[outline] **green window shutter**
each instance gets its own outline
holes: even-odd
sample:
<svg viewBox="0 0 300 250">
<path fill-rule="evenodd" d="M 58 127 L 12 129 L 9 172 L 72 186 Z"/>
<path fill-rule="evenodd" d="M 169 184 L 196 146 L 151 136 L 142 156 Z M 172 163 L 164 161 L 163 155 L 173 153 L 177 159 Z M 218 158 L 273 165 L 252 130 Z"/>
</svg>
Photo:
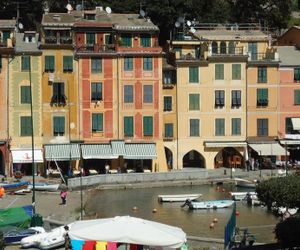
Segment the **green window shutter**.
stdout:
<svg viewBox="0 0 300 250">
<path fill-rule="evenodd" d="M 93 114 L 92 115 L 92 131 L 95 132 L 103 132 L 103 114 L 101 113 L 95 113 Z"/>
<path fill-rule="evenodd" d="M 233 118 L 232 121 L 232 135 L 241 135 L 241 119 L 239 118 Z"/>
<path fill-rule="evenodd" d="M 257 119 L 257 136 L 268 136 L 268 119 Z"/>
<path fill-rule="evenodd" d="M 54 66 L 54 56 L 45 56 L 45 72 L 53 72 L 55 67 Z"/>
<path fill-rule="evenodd" d="M 125 85 L 124 88 L 124 103 L 133 103 L 133 85 Z"/>
<path fill-rule="evenodd" d="M 4 42 L 8 41 L 6 40 L 10 38 L 10 31 L 3 31 L 3 42 Z"/>
<path fill-rule="evenodd" d="M 200 95 L 198 94 L 189 94 L 189 110 L 199 110 L 200 108 Z"/>
<path fill-rule="evenodd" d="M 170 96 L 165 96 L 164 99 L 164 111 L 171 111 L 172 109 L 172 97 Z"/>
<path fill-rule="evenodd" d="M 300 81 L 300 68 L 294 68 L 294 81 Z"/>
<path fill-rule="evenodd" d="M 124 70 L 127 71 L 132 71 L 133 69 L 133 58 L 131 57 L 125 57 L 124 60 Z"/>
<path fill-rule="evenodd" d="M 21 59 L 21 70 L 24 71 L 28 71 L 29 69 L 29 63 L 30 57 L 28 56 L 22 56 Z"/>
<path fill-rule="evenodd" d="M 173 124 L 171 123 L 166 123 L 165 126 L 165 137 L 168 138 L 172 138 L 173 136 Z"/>
<path fill-rule="evenodd" d="M 110 34 L 106 34 L 105 37 L 105 44 L 108 45 L 112 44 L 113 43 L 112 40 L 112 35 Z"/>
<path fill-rule="evenodd" d="M 65 131 L 65 117 L 60 116 L 57 116 L 53 117 L 54 136 L 60 135 L 64 135 Z"/>
<path fill-rule="evenodd" d="M 131 116 L 129 117 L 124 117 L 124 136 L 128 137 L 132 137 L 133 135 L 133 117 Z"/>
<path fill-rule="evenodd" d="M 86 33 L 86 44 L 90 45 L 94 45 L 95 43 L 95 33 Z"/>
<path fill-rule="evenodd" d="M 73 70 L 73 56 L 63 56 L 63 71 L 66 72 L 72 72 Z"/>
<path fill-rule="evenodd" d="M 152 71 L 153 66 L 152 63 L 152 57 L 144 57 L 143 60 L 143 70 L 146 71 Z"/>
<path fill-rule="evenodd" d="M 199 83 L 199 68 L 197 67 L 189 67 L 189 82 L 192 83 Z"/>
<path fill-rule="evenodd" d="M 102 59 L 100 58 L 92 58 L 91 61 L 91 72 L 94 73 L 101 73 L 102 71 Z"/>
<path fill-rule="evenodd" d="M 290 117 L 287 117 L 285 120 L 285 130 L 286 134 L 292 134 L 294 131 L 292 121 Z"/>
<path fill-rule="evenodd" d="M 224 136 L 225 134 L 225 119 L 221 118 L 217 118 L 215 121 L 215 135 L 218 136 Z"/>
<path fill-rule="evenodd" d="M 144 85 L 143 88 L 143 102 L 146 103 L 153 103 L 153 86 L 151 85 Z"/>
<path fill-rule="evenodd" d="M 200 123 L 199 119 L 190 119 L 190 136 L 199 136 L 200 134 L 199 130 L 200 124 Z"/>
<path fill-rule="evenodd" d="M 0 72 L 2 68 L 2 55 L 0 55 Z"/>
<path fill-rule="evenodd" d="M 144 47 L 151 47 L 151 36 L 147 34 L 143 34 L 145 35 L 141 35 L 141 39 L 140 43 L 141 41 L 141 46 Z"/>
<path fill-rule="evenodd" d="M 296 105 L 300 105 L 300 90 L 294 90 L 294 104 Z"/>
<path fill-rule="evenodd" d="M 31 125 L 31 117 L 29 116 L 22 116 L 24 117 L 20 117 L 20 124 L 21 132 L 21 136 L 31 136 L 32 132 Z"/>
<path fill-rule="evenodd" d="M 267 67 L 258 67 L 258 82 L 261 83 L 266 83 L 267 81 Z"/>
<path fill-rule="evenodd" d="M 21 86 L 21 103 L 24 104 L 30 104 L 30 86 Z"/>
<path fill-rule="evenodd" d="M 233 64 L 232 67 L 232 79 L 235 80 L 241 80 L 241 64 Z"/>
<path fill-rule="evenodd" d="M 224 78 L 224 64 L 216 64 L 215 67 L 215 79 L 218 80 L 223 80 Z"/>
<path fill-rule="evenodd" d="M 130 35 L 122 35 L 121 38 L 121 42 L 122 46 L 127 47 L 132 47 L 132 36 Z"/>
<path fill-rule="evenodd" d="M 257 106 L 267 106 L 268 104 L 268 89 L 257 89 Z"/>
<path fill-rule="evenodd" d="M 143 117 L 143 126 L 144 136 L 152 136 L 153 134 L 153 117 L 151 116 L 147 116 Z"/>
</svg>

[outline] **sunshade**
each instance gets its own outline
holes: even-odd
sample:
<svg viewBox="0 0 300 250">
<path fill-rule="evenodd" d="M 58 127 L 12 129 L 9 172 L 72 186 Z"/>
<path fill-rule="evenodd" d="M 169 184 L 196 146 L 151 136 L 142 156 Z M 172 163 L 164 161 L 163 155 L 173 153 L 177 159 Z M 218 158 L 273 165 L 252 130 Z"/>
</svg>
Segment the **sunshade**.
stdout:
<svg viewBox="0 0 300 250">
<path fill-rule="evenodd" d="M 70 225 L 69 237 L 72 239 L 81 240 L 103 241 L 110 242 L 115 242 L 133 244 L 152 246 L 157 246 L 173 248 L 180 248 L 186 241 L 186 235 L 181 228 L 142 219 L 128 216 L 116 216 L 118 217 L 101 219 L 77 221 L 71 224 Z"/>
</svg>

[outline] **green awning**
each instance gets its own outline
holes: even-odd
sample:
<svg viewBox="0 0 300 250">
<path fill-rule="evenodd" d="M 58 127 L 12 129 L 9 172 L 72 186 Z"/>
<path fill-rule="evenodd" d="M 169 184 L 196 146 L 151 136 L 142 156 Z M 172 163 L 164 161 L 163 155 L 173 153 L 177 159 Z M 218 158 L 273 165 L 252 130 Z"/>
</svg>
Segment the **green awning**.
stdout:
<svg viewBox="0 0 300 250">
<path fill-rule="evenodd" d="M 55 144 L 51 145 L 45 145 L 45 159 L 48 161 L 62 161 L 75 160 L 79 160 L 80 158 L 80 148 L 79 144 Z"/>
<path fill-rule="evenodd" d="M 111 146 L 113 155 L 118 156 L 116 157 L 123 156 L 126 154 L 125 147 L 125 142 L 120 140 L 112 140 L 111 142 Z"/>
<path fill-rule="evenodd" d="M 111 144 L 82 144 L 81 147 L 82 151 L 82 155 L 83 159 L 117 159 L 119 155 L 115 155 L 112 153 L 112 149 Z"/>
<path fill-rule="evenodd" d="M 157 157 L 156 148 L 156 144 L 154 143 L 127 143 L 129 144 L 125 144 L 125 148 L 126 154 L 124 157 L 126 159 L 156 159 Z"/>
</svg>

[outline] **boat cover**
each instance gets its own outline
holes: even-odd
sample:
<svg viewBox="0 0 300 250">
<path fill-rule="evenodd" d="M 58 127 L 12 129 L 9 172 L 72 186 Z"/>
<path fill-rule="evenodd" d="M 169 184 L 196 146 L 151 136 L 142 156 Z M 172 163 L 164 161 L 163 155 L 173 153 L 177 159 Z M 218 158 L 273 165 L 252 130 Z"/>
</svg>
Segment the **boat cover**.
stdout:
<svg viewBox="0 0 300 250">
<path fill-rule="evenodd" d="M 31 220 L 32 216 L 32 205 L 28 205 L 28 206 L 10 208 L 4 209 L 0 209 L 0 230 L 5 232 L 6 231 L 17 228 L 28 228 L 30 225 Z"/>
</svg>

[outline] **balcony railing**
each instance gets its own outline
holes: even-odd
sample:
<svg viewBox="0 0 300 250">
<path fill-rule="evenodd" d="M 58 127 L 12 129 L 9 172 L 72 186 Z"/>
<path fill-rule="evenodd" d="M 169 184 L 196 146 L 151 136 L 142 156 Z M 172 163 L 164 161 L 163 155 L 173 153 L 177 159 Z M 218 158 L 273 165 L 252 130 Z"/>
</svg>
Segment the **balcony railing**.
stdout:
<svg viewBox="0 0 300 250">
<path fill-rule="evenodd" d="M 59 37 L 53 36 L 46 36 L 45 39 L 45 44 L 72 44 L 73 40 L 72 41 L 72 37 L 68 37 L 66 36 L 58 38 Z"/>
<path fill-rule="evenodd" d="M 277 53 L 276 52 L 266 53 L 253 53 L 249 52 L 249 61 L 279 61 L 279 58 Z"/>
<path fill-rule="evenodd" d="M 53 95 L 51 99 L 51 104 L 50 102 L 51 106 L 55 105 L 53 106 L 64 106 L 66 105 L 66 101 L 67 97 L 64 95 Z"/>
<path fill-rule="evenodd" d="M 77 53 L 98 53 L 111 52 L 115 52 L 115 45 L 113 44 L 99 45 L 101 44 L 96 44 L 92 45 L 84 45 L 80 47 L 77 49 Z"/>
<path fill-rule="evenodd" d="M 46 36 L 45 39 L 45 43 L 48 44 L 57 44 L 57 37 L 55 36 Z"/>
<path fill-rule="evenodd" d="M 228 56 L 247 55 L 243 47 L 222 47 L 224 48 L 212 49 L 211 54 L 211 56 L 223 56 L 221 57 Z"/>
</svg>

